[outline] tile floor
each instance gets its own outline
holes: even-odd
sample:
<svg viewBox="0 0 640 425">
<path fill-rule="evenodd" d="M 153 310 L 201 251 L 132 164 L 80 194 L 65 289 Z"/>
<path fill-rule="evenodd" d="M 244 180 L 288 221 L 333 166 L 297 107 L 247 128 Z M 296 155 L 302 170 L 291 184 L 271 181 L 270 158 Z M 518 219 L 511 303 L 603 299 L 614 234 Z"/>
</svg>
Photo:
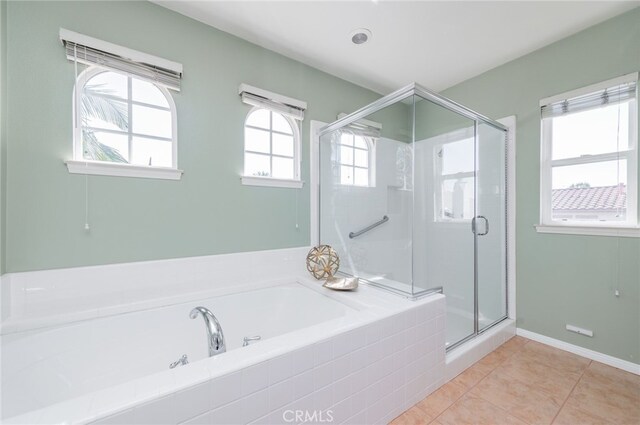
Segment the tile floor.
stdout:
<svg viewBox="0 0 640 425">
<path fill-rule="evenodd" d="M 518 425 L 557 424 L 562 425 L 593 425 L 597 424 L 640 425 L 640 376 L 636 375 L 560 350 L 517 336 L 494 351 L 394 420 L 391 425 L 414 424 L 453 425 L 473 424 Z"/>
</svg>

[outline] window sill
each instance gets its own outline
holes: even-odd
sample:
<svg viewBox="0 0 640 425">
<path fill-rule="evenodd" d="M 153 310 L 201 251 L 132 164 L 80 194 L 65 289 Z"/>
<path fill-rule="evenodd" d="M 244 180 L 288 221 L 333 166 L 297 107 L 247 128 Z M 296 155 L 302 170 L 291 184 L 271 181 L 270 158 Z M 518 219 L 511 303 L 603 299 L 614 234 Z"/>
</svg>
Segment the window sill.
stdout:
<svg viewBox="0 0 640 425">
<path fill-rule="evenodd" d="M 539 233 L 562 234 L 579 235 L 602 236 L 627 237 L 640 237 L 640 228 L 636 227 L 615 227 L 611 226 L 607 227 L 591 226 L 554 225 L 553 225 L 535 225 L 536 231 Z"/>
<path fill-rule="evenodd" d="M 285 188 L 293 188 L 298 189 L 303 188 L 304 182 L 300 180 L 286 179 L 281 179 L 266 177 L 242 176 L 241 181 L 243 185 L 254 186 L 268 187 Z"/>
<path fill-rule="evenodd" d="M 74 174 L 96 175 L 120 177 L 148 178 L 172 180 L 180 180 L 183 173 L 183 170 L 165 167 L 154 167 L 96 161 L 67 160 L 66 163 L 69 173 Z"/>
</svg>

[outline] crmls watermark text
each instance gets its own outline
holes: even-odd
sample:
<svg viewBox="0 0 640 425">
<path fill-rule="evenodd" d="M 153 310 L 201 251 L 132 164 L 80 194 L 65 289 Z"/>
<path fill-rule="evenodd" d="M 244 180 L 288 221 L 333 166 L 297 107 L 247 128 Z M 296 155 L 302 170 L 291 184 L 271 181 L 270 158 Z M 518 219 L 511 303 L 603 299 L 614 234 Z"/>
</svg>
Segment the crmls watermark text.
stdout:
<svg viewBox="0 0 640 425">
<path fill-rule="evenodd" d="M 283 412 L 283 420 L 288 423 L 332 423 L 334 419 L 332 410 L 315 410 L 311 411 L 307 410 L 287 410 Z"/>
</svg>

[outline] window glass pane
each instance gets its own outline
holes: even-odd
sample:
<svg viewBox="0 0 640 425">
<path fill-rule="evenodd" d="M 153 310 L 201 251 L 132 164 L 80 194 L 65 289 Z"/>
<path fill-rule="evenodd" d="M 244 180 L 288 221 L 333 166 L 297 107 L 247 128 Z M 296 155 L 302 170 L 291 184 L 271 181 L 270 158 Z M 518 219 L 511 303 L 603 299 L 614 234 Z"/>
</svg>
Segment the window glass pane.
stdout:
<svg viewBox="0 0 640 425">
<path fill-rule="evenodd" d="M 83 130 L 83 158 L 91 160 L 126 163 L 128 160 L 128 136 L 121 134 L 115 134 L 103 132 L 95 132 Z"/>
<path fill-rule="evenodd" d="M 355 147 L 363 149 L 368 149 L 368 146 L 365 140 L 362 136 L 356 136 L 355 135 L 354 140 Z"/>
<path fill-rule="evenodd" d="M 272 134 L 273 140 L 273 154 L 282 155 L 286 156 L 293 157 L 294 153 L 294 145 L 293 136 L 287 136 L 274 133 Z"/>
<path fill-rule="evenodd" d="M 342 164 L 349 165 L 353 165 L 353 148 L 344 146 L 340 146 L 340 163 Z"/>
<path fill-rule="evenodd" d="M 355 168 L 354 171 L 354 184 L 360 186 L 368 186 L 369 184 L 369 174 L 367 169 L 359 168 Z"/>
<path fill-rule="evenodd" d="M 261 176 L 266 177 L 271 176 L 270 169 L 270 155 L 265 155 L 249 153 L 245 153 L 245 167 L 244 174 L 248 176 Z"/>
<path fill-rule="evenodd" d="M 85 93 L 92 94 L 106 94 L 119 97 L 126 99 L 128 98 L 128 80 L 126 76 L 113 72 L 108 71 L 106 72 L 102 72 L 96 75 L 87 81 L 85 85 Z"/>
<path fill-rule="evenodd" d="M 128 131 L 128 109 L 126 103 L 103 97 L 97 96 L 83 96 L 82 101 L 82 111 L 85 115 L 81 116 L 82 124 L 84 126 L 113 130 Z"/>
<path fill-rule="evenodd" d="M 368 159 L 368 151 L 364 150 L 356 149 L 354 151 L 354 163 L 356 166 L 363 167 L 367 167 L 369 166 Z"/>
<path fill-rule="evenodd" d="M 472 219 L 474 211 L 474 195 L 473 176 L 459 179 L 445 179 L 442 184 L 442 203 L 440 215 L 443 219 Z"/>
<path fill-rule="evenodd" d="M 353 183 L 353 167 L 347 166 L 341 166 L 340 169 L 340 183 L 346 185 L 352 185 Z"/>
<path fill-rule="evenodd" d="M 552 168 L 552 219 L 566 221 L 580 220 L 599 221 L 626 221 L 627 160 L 621 160 L 557 167 Z"/>
<path fill-rule="evenodd" d="M 165 96 L 160 89 L 153 84 L 136 78 L 132 78 L 132 97 L 134 101 L 142 102 L 157 106 L 169 108 L 169 104 Z"/>
<path fill-rule="evenodd" d="M 294 179 L 294 164 L 293 159 L 276 157 L 273 157 L 273 178 Z"/>
<path fill-rule="evenodd" d="M 293 134 L 293 130 L 292 130 L 291 126 L 285 117 L 278 113 L 272 113 L 272 130 L 289 134 Z"/>
<path fill-rule="evenodd" d="M 266 153 L 270 153 L 270 148 L 269 133 L 268 131 L 249 128 L 245 128 L 245 150 Z"/>
<path fill-rule="evenodd" d="M 248 117 L 246 121 L 246 125 L 267 129 L 267 131 L 270 127 L 270 111 L 263 109 L 258 109 L 251 113 Z"/>
<path fill-rule="evenodd" d="M 132 131 L 137 134 L 155 136 L 170 139 L 172 138 L 172 124 L 171 113 L 168 111 L 152 108 L 134 105 L 133 105 L 131 122 L 132 120 Z"/>
<path fill-rule="evenodd" d="M 172 142 L 168 141 L 162 141 L 137 137 L 132 138 L 132 164 L 149 166 L 164 167 L 172 167 Z"/>
<path fill-rule="evenodd" d="M 354 136 L 353 135 L 349 133 L 344 133 L 346 134 L 342 134 L 341 137 L 340 143 L 344 145 L 351 146 L 353 146 L 353 140 Z"/>
<path fill-rule="evenodd" d="M 620 183 L 627 185 L 627 167 L 626 160 L 622 159 L 618 161 L 607 161 L 587 164 L 553 167 L 552 176 L 552 189 L 583 187 L 597 187 L 614 186 Z"/>
<path fill-rule="evenodd" d="M 444 144 L 437 153 L 442 162 L 442 174 L 445 175 L 463 172 L 470 172 L 474 171 L 474 138 L 469 138 L 458 141 Z"/>
<path fill-rule="evenodd" d="M 552 159 L 559 159 L 614 152 L 627 149 L 629 145 L 629 101 L 621 104 L 613 104 L 599 108 L 552 118 Z"/>
</svg>

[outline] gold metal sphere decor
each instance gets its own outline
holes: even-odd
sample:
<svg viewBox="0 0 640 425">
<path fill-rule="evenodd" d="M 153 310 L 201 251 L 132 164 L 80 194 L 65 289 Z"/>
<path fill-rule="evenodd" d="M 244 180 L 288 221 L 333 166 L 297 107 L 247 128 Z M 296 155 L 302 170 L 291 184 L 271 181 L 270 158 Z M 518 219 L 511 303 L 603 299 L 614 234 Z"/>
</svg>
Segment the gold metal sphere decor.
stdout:
<svg viewBox="0 0 640 425">
<path fill-rule="evenodd" d="M 340 261 L 339 257 L 335 250 L 330 245 L 320 245 L 311 249 L 308 254 L 306 260 L 307 270 L 318 280 L 325 279 L 323 286 L 329 289 L 340 291 L 352 291 L 357 289 L 359 282 L 359 277 L 343 278 L 335 278 L 334 276 L 339 269 Z"/>
<path fill-rule="evenodd" d="M 334 274 L 338 271 L 340 263 L 339 257 L 335 250 L 330 245 L 319 245 L 311 249 L 307 255 L 306 261 L 307 269 L 316 279 L 328 279 L 334 276 Z"/>
</svg>

